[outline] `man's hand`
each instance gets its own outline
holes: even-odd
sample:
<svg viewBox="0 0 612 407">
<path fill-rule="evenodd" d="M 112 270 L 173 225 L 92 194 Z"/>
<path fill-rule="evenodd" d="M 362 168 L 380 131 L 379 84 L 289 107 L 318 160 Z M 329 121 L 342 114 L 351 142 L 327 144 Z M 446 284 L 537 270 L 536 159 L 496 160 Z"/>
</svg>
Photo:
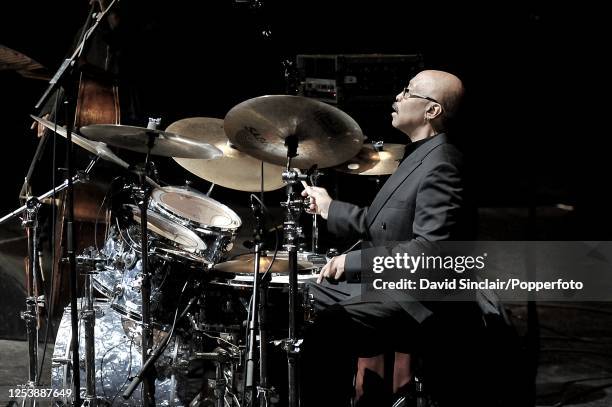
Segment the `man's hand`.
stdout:
<svg viewBox="0 0 612 407">
<path fill-rule="evenodd" d="M 344 273 L 344 268 L 345 264 L 346 254 L 343 254 L 332 258 L 322 269 L 317 279 L 317 283 L 321 283 L 324 278 L 332 278 L 336 280 L 340 280 Z"/>
<path fill-rule="evenodd" d="M 32 124 L 31 129 L 36 129 L 38 139 L 44 135 L 46 128 L 45 126 L 41 124 L 37 121 L 34 121 Z M 43 119 L 47 119 L 49 118 L 49 114 L 44 114 L 46 115 L 42 116 Z"/>
<path fill-rule="evenodd" d="M 310 204 L 309 209 L 306 211 L 311 214 L 317 214 L 321 215 L 323 219 L 327 219 L 328 215 L 329 209 L 332 199 L 325 188 L 317 187 L 305 186 L 305 190 L 301 192 L 302 196 L 310 198 Z"/>
</svg>

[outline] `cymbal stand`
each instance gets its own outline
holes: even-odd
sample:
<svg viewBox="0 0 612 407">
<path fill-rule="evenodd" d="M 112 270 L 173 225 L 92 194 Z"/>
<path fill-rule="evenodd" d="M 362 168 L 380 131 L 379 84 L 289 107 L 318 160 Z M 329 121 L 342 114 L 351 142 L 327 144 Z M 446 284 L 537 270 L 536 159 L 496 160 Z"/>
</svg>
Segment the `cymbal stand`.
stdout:
<svg viewBox="0 0 612 407">
<path fill-rule="evenodd" d="M 318 253 L 319 246 L 318 243 L 319 230 L 318 227 L 318 216 L 315 212 L 312 215 L 312 230 L 311 253 Z M 310 182 L 312 186 L 317 186 L 318 178 L 323 174 L 315 169 L 312 174 L 309 175 Z"/>
<path fill-rule="evenodd" d="M 83 406 L 92 407 L 98 406 L 98 399 L 96 395 L 95 378 L 95 314 L 93 292 L 93 278 L 99 271 L 104 269 L 104 265 L 107 259 L 103 257 L 96 249 L 88 248 L 83 255 L 77 256 L 77 265 L 79 270 L 85 277 L 84 295 L 86 302 L 85 308 L 81 310 L 81 317 L 84 321 L 85 341 L 84 347 L 85 355 L 85 365 L 86 387 L 85 393 L 83 401 Z"/>
<path fill-rule="evenodd" d="M 143 368 L 147 363 L 151 349 L 152 339 L 152 335 L 150 310 L 151 278 L 149 271 L 148 256 L 148 222 L 147 218 L 148 204 L 150 193 L 146 180 L 150 164 L 150 158 L 157 134 L 152 131 L 147 133 L 148 135 L 147 154 L 146 152 L 144 167 L 140 173 L 140 177 L 141 199 L 139 203 L 140 208 L 141 236 L 141 253 L 142 275 L 141 289 L 142 307 L 142 331 L 141 336 L 142 364 Z M 152 370 L 143 371 L 145 377 L 142 377 L 142 396 L 143 406 L 147 407 L 155 405 L 155 397 L 154 380 Z M 149 122 L 147 128 L 151 130 L 156 130 L 160 123 L 161 119 L 157 119 L 149 118 Z M 127 392 L 122 396 L 127 399 L 130 395 L 125 396 Z M 132 382 L 136 381 L 139 377 L 135 377 Z M 133 388 L 132 384 L 127 388 Z"/>
<path fill-rule="evenodd" d="M 38 239 L 38 213 L 40 206 L 40 201 L 35 197 L 29 197 L 26 202 L 27 208 L 24 215 L 22 224 L 26 232 L 28 239 L 28 263 L 26 267 L 26 311 L 21 313 L 21 318 L 25 321 L 26 325 L 29 355 L 28 374 L 27 388 L 34 388 L 38 382 L 38 322 L 39 308 L 42 304 L 37 294 L 38 287 L 41 282 L 35 277 L 38 265 L 37 241 Z M 37 402 L 31 399 L 27 404 L 31 406 L 35 406 Z M 25 399 L 22 405 L 26 405 Z"/>
<path fill-rule="evenodd" d="M 289 310 L 288 337 L 284 342 L 284 348 L 287 353 L 288 363 L 288 407 L 299 407 L 299 395 L 297 369 L 301 341 L 297 337 L 296 327 L 297 303 L 297 286 L 298 268 L 297 257 L 299 234 L 299 217 L 304 207 L 304 201 L 294 187 L 301 181 L 307 179 L 306 175 L 291 168 L 291 159 L 297 155 L 298 139 L 293 135 L 285 138 L 285 145 L 287 149 L 287 166 L 281 177 L 286 184 L 286 191 L 287 197 L 286 201 L 280 204 L 286 208 L 286 216 L 283 224 L 284 238 L 283 246 L 288 253 L 289 289 Z"/>
</svg>

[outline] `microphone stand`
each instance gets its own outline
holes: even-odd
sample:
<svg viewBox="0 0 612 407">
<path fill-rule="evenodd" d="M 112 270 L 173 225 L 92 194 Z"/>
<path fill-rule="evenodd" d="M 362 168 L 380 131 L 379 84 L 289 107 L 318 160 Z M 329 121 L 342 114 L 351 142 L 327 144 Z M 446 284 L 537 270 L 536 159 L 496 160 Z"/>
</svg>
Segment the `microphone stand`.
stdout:
<svg viewBox="0 0 612 407">
<path fill-rule="evenodd" d="M 60 82 L 62 82 L 66 72 L 69 68 L 73 68 L 78 57 L 80 56 L 84 49 L 85 45 L 90 37 L 96 30 L 99 24 L 113 7 L 119 0 L 112 0 L 107 8 L 96 14 L 94 24 L 86 30 L 84 32 L 80 41 L 72 55 L 69 58 L 65 59 L 54 75 L 50 80 L 47 88 L 34 107 L 35 111 L 41 109 L 51 94 L 57 87 Z M 88 14 L 86 25 L 91 20 L 93 11 L 93 5 Z"/>
<path fill-rule="evenodd" d="M 19 195 L 21 199 L 26 199 L 29 195 L 28 191 L 31 178 L 35 168 L 36 164 L 40 159 L 44 150 L 48 136 L 45 132 L 38 142 L 37 148 L 31 162 L 27 173 L 25 177 L 24 182 L 20 191 Z"/>
<path fill-rule="evenodd" d="M 72 360 L 72 392 L 75 406 L 81 406 L 80 391 L 80 380 L 78 332 L 77 287 L 78 280 L 76 265 L 74 225 L 74 198 L 72 156 L 72 125 L 71 114 L 75 109 L 67 91 L 64 102 L 65 106 L 65 118 L 67 138 L 67 157 L 66 161 L 67 175 L 66 210 L 66 228 L 67 232 L 66 243 L 66 253 L 69 266 L 70 286 L 71 325 L 72 333 L 71 338 Z M 81 55 L 89 38 L 96 30 L 99 24 L 113 6 L 119 0 L 112 0 L 108 7 L 96 15 L 95 23 L 83 33 L 82 39 L 70 58 L 66 59 L 49 82 L 49 86 L 34 107 L 38 111 L 47 100 L 49 96 L 61 82 L 67 82 L 67 77 L 73 76 L 77 58 Z M 87 26 L 91 18 L 91 12 L 89 12 L 85 26 Z"/>
<path fill-rule="evenodd" d="M 267 336 L 265 330 L 266 312 L 267 284 L 270 280 L 270 274 L 264 274 L 265 280 L 260 281 L 260 262 L 263 243 L 262 239 L 264 227 L 263 224 L 263 207 L 251 198 L 251 208 L 256 220 L 256 226 L 254 230 L 254 251 L 255 257 L 254 262 L 253 287 L 252 302 L 249 314 L 251 319 L 248 322 L 248 340 L 246 352 L 246 373 L 245 386 L 250 389 L 251 400 L 251 404 L 255 406 L 255 400 L 259 399 L 259 405 L 263 407 L 269 405 L 269 392 L 267 378 Z M 259 386 L 256 385 L 255 378 L 255 370 L 257 363 L 257 335 L 259 332 Z"/>
<path fill-rule="evenodd" d="M 28 377 L 27 388 L 34 388 L 39 382 L 38 371 L 38 310 L 42 303 L 36 292 L 41 285 L 38 258 L 39 254 L 37 244 L 39 233 L 38 229 L 39 225 L 38 220 L 39 208 L 43 200 L 67 188 L 69 183 L 76 182 L 82 182 L 87 179 L 87 175 L 93 168 L 99 157 L 95 156 L 87 167 L 85 171 L 74 176 L 74 179 L 68 179 L 61 185 L 38 197 L 28 196 L 24 205 L 0 219 L 0 224 L 23 213 L 22 225 L 26 231 L 28 242 L 28 262 L 26 266 L 26 311 L 21 313 L 21 318 L 25 321 L 27 334 L 29 355 L 28 364 Z M 29 399 L 29 405 L 36 405 L 35 399 Z"/>
</svg>

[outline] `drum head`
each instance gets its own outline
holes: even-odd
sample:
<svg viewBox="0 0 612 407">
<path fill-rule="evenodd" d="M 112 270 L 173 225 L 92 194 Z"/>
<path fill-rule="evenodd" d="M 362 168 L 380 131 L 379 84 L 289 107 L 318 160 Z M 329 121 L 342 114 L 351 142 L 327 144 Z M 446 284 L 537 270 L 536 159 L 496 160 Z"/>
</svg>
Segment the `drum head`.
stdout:
<svg viewBox="0 0 612 407">
<path fill-rule="evenodd" d="M 242 222 L 240 218 L 233 210 L 209 197 L 196 191 L 177 187 L 155 188 L 152 193 L 151 198 L 155 203 L 167 211 L 177 216 L 195 223 L 203 227 L 209 227 L 224 230 L 233 230 L 239 228 Z"/>
<path fill-rule="evenodd" d="M 147 225 L 150 232 L 168 240 L 187 252 L 192 253 L 199 253 L 205 251 L 208 247 L 196 233 L 185 227 L 172 222 L 149 210 L 147 213 Z M 139 225 L 141 221 L 141 209 L 133 205 L 127 205 L 132 211 L 132 217 Z"/>
</svg>

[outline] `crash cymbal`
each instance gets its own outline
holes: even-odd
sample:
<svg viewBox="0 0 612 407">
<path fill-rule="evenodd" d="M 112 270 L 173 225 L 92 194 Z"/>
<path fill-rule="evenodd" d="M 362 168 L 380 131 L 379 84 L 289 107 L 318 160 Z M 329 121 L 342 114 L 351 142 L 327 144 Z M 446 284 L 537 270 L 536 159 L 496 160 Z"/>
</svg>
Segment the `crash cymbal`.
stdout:
<svg viewBox="0 0 612 407">
<path fill-rule="evenodd" d="M 209 144 L 195 141 L 173 133 L 166 132 L 159 130 L 152 130 L 142 127 L 108 124 L 98 124 L 85 126 L 80 128 L 80 132 L 89 139 L 103 142 L 109 145 L 141 153 L 148 153 L 149 134 L 154 136 L 154 144 L 150 152 L 153 155 L 172 157 L 194 158 L 205 159 L 214 159 L 222 156 L 221 150 Z"/>
<path fill-rule="evenodd" d="M 210 182 L 232 189 L 250 192 L 256 192 L 261 190 L 261 169 L 262 161 L 243 153 L 231 146 L 223 128 L 223 120 L 214 118 L 200 117 L 193 117 L 179 120 L 171 124 L 166 131 L 180 135 L 185 138 L 199 142 L 209 143 L 222 151 L 223 156 L 215 160 L 207 160 L 172 157 L 178 164 L 191 173 Z M 283 167 L 263 162 L 264 191 L 270 191 L 278 189 L 284 186 L 282 179 Z"/>
<path fill-rule="evenodd" d="M 237 260 L 232 260 L 217 264 L 213 267 L 215 271 L 238 274 L 252 274 L 255 260 L 254 254 L 247 254 L 245 255 L 241 255 Z M 284 274 L 288 273 L 288 258 L 279 254 L 275 260 L 270 271 L 272 273 L 280 273 Z M 302 273 L 307 272 L 315 268 L 315 264 L 308 261 L 298 260 L 298 273 Z M 260 256 L 260 273 L 264 273 L 267 269 L 271 262 L 273 257 L 272 254 Z"/>
<path fill-rule="evenodd" d="M 335 170 L 350 174 L 378 176 L 379 175 L 389 175 L 395 172 L 404 154 L 405 149 L 405 145 L 401 144 L 385 144 L 379 152 L 373 145 L 364 145 L 357 155 L 341 165 L 334 167 Z"/>
<path fill-rule="evenodd" d="M 292 159 L 292 167 L 306 169 L 316 164 L 320 168 L 330 167 L 347 161 L 358 153 L 363 143 L 363 134 L 358 124 L 348 115 L 339 109 L 313 99 L 298 96 L 282 95 L 268 95 L 247 100 L 233 107 L 227 114 L 224 120 L 225 132 L 231 143 L 242 152 L 269 163 L 286 166 L 287 152 L 285 141 L 289 136 L 296 136 L 299 142 L 296 157 Z"/>
</svg>

